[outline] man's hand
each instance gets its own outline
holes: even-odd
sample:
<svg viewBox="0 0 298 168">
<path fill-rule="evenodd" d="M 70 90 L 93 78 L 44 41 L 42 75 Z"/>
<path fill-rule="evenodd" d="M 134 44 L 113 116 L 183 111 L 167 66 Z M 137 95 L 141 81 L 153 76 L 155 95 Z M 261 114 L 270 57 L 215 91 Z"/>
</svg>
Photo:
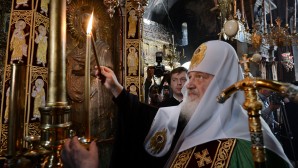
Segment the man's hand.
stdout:
<svg viewBox="0 0 298 168">
<path fill-rule="evenodd" d="M 97 168 L 99 164 L 98 148 L 97 147 L 95 142 L 94 141 L 90 143 L 89 150 L 88 150 L 83 146 L 79 142 L 77 137 L 74 137 L 74 138 L 66 140 L 62 151 L 62 158 L 61 156 L 64 165 L 63 166 L 67 168 L 87 168 L 85 167 L 92 168 Z"/>
<path fill-rule="evenodd" d="M 100 73 L 98 69 L 95 74 L 96 76 L 103 75 L 105 79 L 104 79 L 103 83 L 105 87 L 111 91 L 114 96 L 114 97 L 118 97 L 118 96 L 121 92 L 123 88 L 121 84 L 118 81 L 116 76 L 113 71 L 109 68 L 104 66 L 100 66 Z M 99 80 L 102 80 L 101 77 L 99 77 Z"/>
</svg>

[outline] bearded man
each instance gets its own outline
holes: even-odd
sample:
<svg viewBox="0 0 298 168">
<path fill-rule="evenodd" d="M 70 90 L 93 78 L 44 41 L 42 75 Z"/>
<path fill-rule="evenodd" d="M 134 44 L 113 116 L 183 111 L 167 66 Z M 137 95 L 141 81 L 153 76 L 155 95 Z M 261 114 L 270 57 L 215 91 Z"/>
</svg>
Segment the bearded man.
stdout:
<svg viewBox="0 0 298 168">
<path fill-rule="evenodd" d="M 236 52 L 232 46 L 225 42 L 216 40 L 207 42 L 200 45 L 193 54 L 190 67 L 187 74 L 188 80 L 183 88 L 184 98 L 183 102 L 176 106 L 160 108 L 154 118 L 152 125 L 148 127 L 141 123 L 145 120 L 151 120 L 152 113 L 138 108 L 137 103 L 132 104 L 130 97 L 117 80 L 113 71 L 105 67 L 100 68 L 101 72 L 106 78 L 104 85 L 112 92 L 115 97 L 115 101 L 121 109 L 118 114 L 122 116 L 121 130 L 123 134 L 121 145 L 115 148 L 114 154 L 118 154 L 118 157 L 114 157 L 111 162 L 114 167 L 149 167 L 153 168 L 166 167 L 214 167 L 247 168 L 254 167 L 253 157 L 251 151 L 251 141 L 248 124 L 248 119 L 247 112 L 243 110 L 242 105 L 244 101 L 244 95 L 241 91 L 232 95 L 224 104 L 220 104 L 216 101 L 216 97 L 220 94 L 222 90 L 243 79 L 243 74 Z M 282 147 L 270 130 L 265 121 L 261 119 L 264 139 L 266 147 L 266 167 L 292 167 L 282 148 Z M 69 139 L 64 146 L 65 151 L 63 155 L 66 159 L 80 158 L 77 162 L 86 160 L 94 157 L 94 163 L 98 160 L 96 155 L 92 151 L 97 148 L 93 146 L 89 153 L 87 150 L 72 150 L 80 147 L 78 143 L 71 143 Z M 143 132 L 149 130 L 149 134 Z M 77 142 L 76 138 L 72 141 Z"/>
</svg>

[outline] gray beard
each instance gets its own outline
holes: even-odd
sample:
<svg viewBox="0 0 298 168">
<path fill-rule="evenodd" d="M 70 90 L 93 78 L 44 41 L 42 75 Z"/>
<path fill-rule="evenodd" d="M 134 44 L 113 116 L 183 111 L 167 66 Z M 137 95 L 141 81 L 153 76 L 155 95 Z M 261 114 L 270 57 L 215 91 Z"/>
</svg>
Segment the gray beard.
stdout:
<svg viewBox="0 0 298 168">
<path fill-rule="evenodd" d="M 182 118 L 183 119 L 188 122 L 195 111 L 200 101 L 199 100 L 189 101 L 189 99 L 187 98 L 181 103 L 183 103 L 181 109 L 181 114 L 180 114 Z"/>
</svg>

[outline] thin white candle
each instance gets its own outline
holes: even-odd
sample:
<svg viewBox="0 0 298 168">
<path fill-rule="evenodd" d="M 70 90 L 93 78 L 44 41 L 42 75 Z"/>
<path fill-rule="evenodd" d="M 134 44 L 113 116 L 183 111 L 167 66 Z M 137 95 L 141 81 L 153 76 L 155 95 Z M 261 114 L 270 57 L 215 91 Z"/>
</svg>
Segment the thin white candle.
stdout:
<svg viewBox="0 0 298 168">
<path fill-rule="evenodd" d="M 93 12 L 88 23 L 87 31 L 86 36 L 86 50 L 85 69 L 85 84 L 84 91 L 85 89 L 84 98 L 85 98 L 84 103 L 84 108 L 86 115 L 86 117 L 85 115 L 87 121 L 84 123 L 88 124 L 86 126 L 85 136 L 86 140 L 90 140 L 91 138 L 91 128 L 89 120 L 90 100 L 90 59 L 91 55 L 92 39 L 91 35 L 93 16 Z"/>
</svg>

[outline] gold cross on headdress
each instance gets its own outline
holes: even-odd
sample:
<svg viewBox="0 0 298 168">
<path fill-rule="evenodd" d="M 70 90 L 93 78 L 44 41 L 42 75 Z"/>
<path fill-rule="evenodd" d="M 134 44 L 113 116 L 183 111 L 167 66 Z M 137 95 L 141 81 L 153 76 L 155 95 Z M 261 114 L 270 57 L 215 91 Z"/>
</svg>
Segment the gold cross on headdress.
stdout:
<svg viewBox="0 0 298 168">
<path fill-rule="evenodd" d="M 250 70 L 249 67 L 250 58 L 247 57 L 247 54 L 243 54 L 242 58 L 243 59 L 239 61 L 239 64 L 243 64 L 244 72 L 244 77 L 249 77 Z"/>
</svg>

